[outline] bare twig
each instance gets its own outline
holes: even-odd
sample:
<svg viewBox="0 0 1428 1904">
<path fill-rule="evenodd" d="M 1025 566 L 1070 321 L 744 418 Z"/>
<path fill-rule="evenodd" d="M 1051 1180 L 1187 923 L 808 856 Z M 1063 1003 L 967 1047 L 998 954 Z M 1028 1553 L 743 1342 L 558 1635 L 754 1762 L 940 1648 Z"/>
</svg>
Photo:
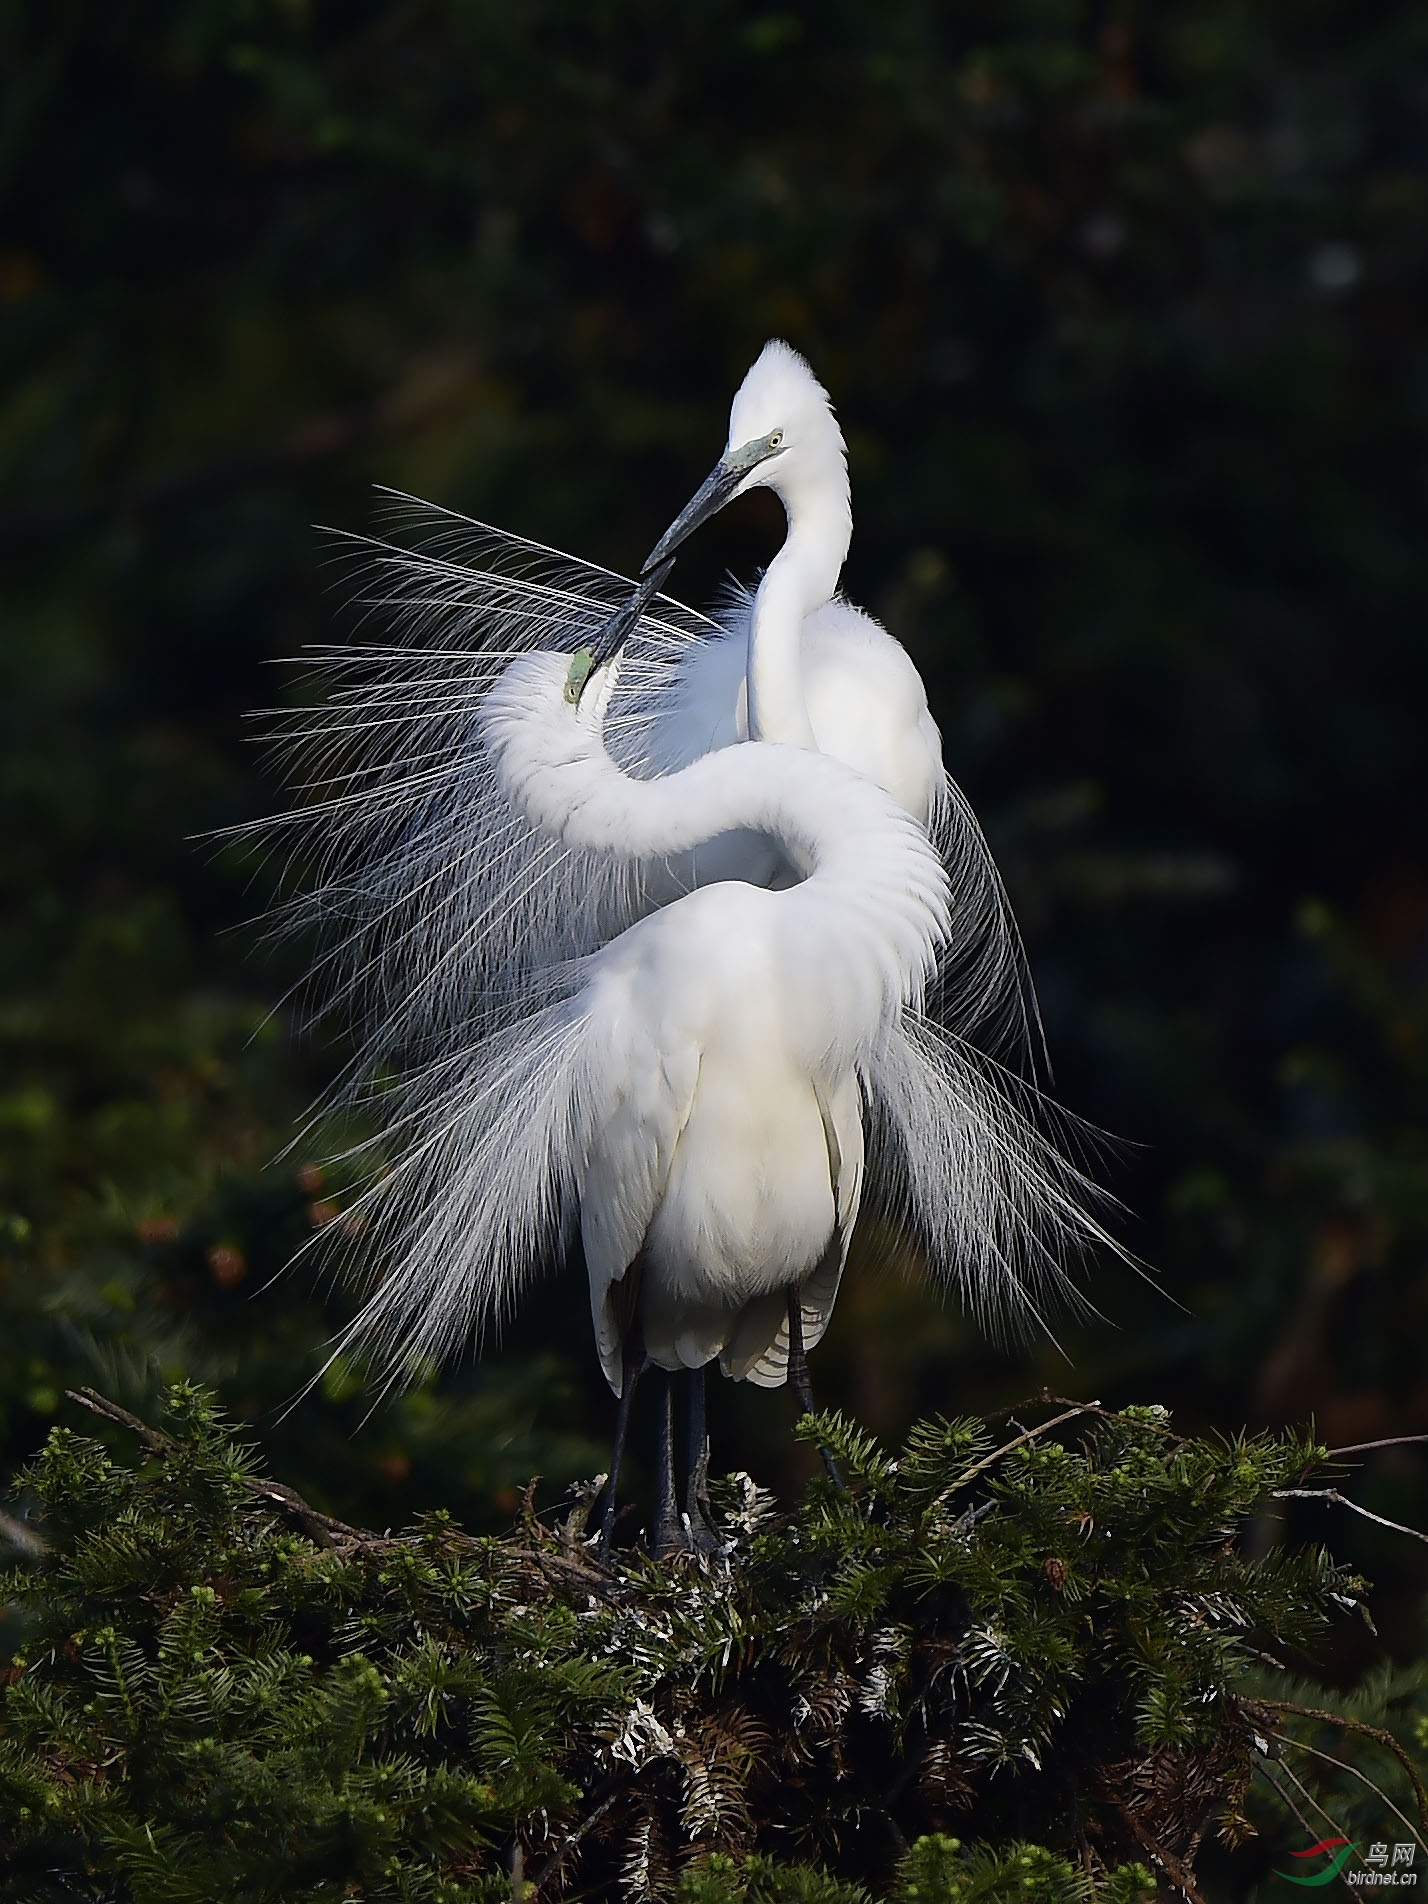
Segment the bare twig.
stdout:
<svg viewBox="0 0 1428 1904">
<path fill-rule="evenodd" d="M 1428 1443 L 1428 1434 L 1416 1434 L 1389 1438 L 1329 1449 L 1327 1453 L 1329 1458 L 1393 1447 Z"/>
<path fill-rule="evenodd" d="M 548 1877 L 554 1874 L 565 1859 L 604 1816 L 639 1775 L 638 1767 L 633 1773 L 613 1775 L 596 1795 L 597 1801 L 592 1809 L 562 1841 L 527 1882 L 527 1895 L 533 1898 Z"/>
<path fill-rule="evenodd" d="M 577 1585 L 589 1593 L 608 1598 L 617 1597 L 626 1590 L 624 1582 L 610 1569 L 602 1567 L 592 1559 L 584 1564 L 553 1553 L 541 1546 L 530 1550 L 529 1558 L 536 1569 L 551 1581 L 551 1576 L 562 1577 L 566 1583 Z"/>
<path fill-rule="evenodd" d="M 1349 1761 L 1340 1759 L 1286 1733 L 1276 1732 L 1273 1736 L 1282 1743 L 1290 1745 L 1348 1773 L 1373 1792 L 1405 1827 L 1420 1845 L 1425 1843 L 1419 1829 L 1393 1802 L 1378 1784 Z"/>
<path fill-rule="evenodd" d="M 987 1412 L 983 1419 L 988 1422 L 1000 1419 L 1013 1417 L 1030 1408 L 1071 1405 L 1073 1398 L 1057 1395 L 1047 1388 L 1043 1388 L 1035 1394 L 1013 1403 Z"/>
<path fill-rule="evenodd" d="M 1412 1783 L 1422 1822 L 1428 1827 L 1428 1795 L 1413 1759 L 1392 1732 L 1351 1716 L 1324 1709 L 1308 1707 L 1291 1702 L 1260 1697 L 1255 1704 L 1277 1712 L 1286 1713 L 1333 1725 L 1371 1739 L 1390 1751 L 1399 1759 Z"/>
<path fill-rule="evenodd" d="M 1061 1407 L 1082 1410 L 1109 1422 L 1126 1425 L 1126 1417 L 1120 1410 L 1106 1407 L 1098 1401 L 1084 1402 L 1043 1389 L 1035 1396 L 1001 1409 L 990 1411 L 982 1418 L 986 1422 L 1015 1417 L 1032 1407 Z M 1157 1435 L 1171 1445 L 1171 1452 L 1184 1445 L 1186 1437 L 1176 1434 L 1167 1421 L 1138 1420 L 1132 1425 Z"/>
<path fill-rule="evenodd" d="M 1279 1796 L 1279 1803 L 1299 1819 L 1300 1828 L 1306 1837 L 1314 1837 L 1314 1827 L 1279 1783 L 1278 1779 L 1271 1775 L 1260 1764 L 1259 1775 L 1271 1785 Z M 1334 1834 L 1339 1836 L 1339 1827 L 1320 1804 L 1315 1802 L 1303 1779 L 1298 1777 L 1281 1761 L 1279 1771 L 1295 1782 L 1304 1796 L 1308 1798 L 1321 1818 L 1327 1818 L 1333 1829 Z M 1354 1891 L 1354 1879 L 1340 1871 L 1339 1882 L 1346 1891 Z M 1363 1858 L 1355 1858 L 1359 1868 L 1363 1868 Z"/>
<path fill-rule="evenodd" d="M 1428 1544 L 1428 1535 L 1421 1531 L 1378 1515 L 1363 1507 L 1335 1489 L 1309 1489 L 1287 1488 L 1272 1491 L 1271 1499 L 1300 1498 L 1318 1500 L 1348 1508 L 1368 1520 L 1387 1529 L 1408 1535 Z"/>
<path fill-rule="evenodd" d="M 1207 1904 L 1202 1894 L 1197 1888 L 1191 1875 L 1177 1858 L 1153 1839 L 1122 1800 L 1111 1795 L 1111 1803 L 1148 1857 L 1162 1869 L 1167 1877 L 1180 1889 L 1188 1904 Z"/>
<path fill-rule="evenodd" d="M 140 1418 L 90 1388 L 75 1389 L 66 1391 L 67 1398 L 97 1415 L 126 1428 L 136 1436 L 144 1446 L 154 1452 L 173 1452 L 179 1445 L 170 1437 L 152 1428 Z"/>
<path fill-rule="evenodd" d="M 1330 1827 L 1334 1834 L 1343 1836 L 1342 1827 L 1318 1801 L 1288 1764 L 1281 1759 L 1278 1767 L 1309 1804 Z M 1296 1818 L 1309 1837 L 1314 1839 L 1315 1829 L 1264 1766 L 1258 1769 Z M 1352 1880 L 1341 1871 L 1338 1879 L 1345 1888 L 1353 1889 Z M 1356 1857 L 1354 1861 L 1361 1868 L 1366 1868 L 1362 1857 Z"/>
<path fill-rule="evenodd" d="M 1314 1839 L 1317 1830 L 1265 1765 L 1258 1765 L 1256 1771 L 1270 1786 L 1310 1839 Z M 1314 1810 L 1338 1833 L 1339 1828 L 1332 1818 L 1317 1801 L 1287 1765 L 1281 1764 L 1281 1768 L 1289 1779 L 1295 1784 Z"/>
<path fill-rule="evenodd" d="M 1258 1647 L 1248 1646 L 1246 1650 L 1256 1657 L 1260 1659 L 1280 1673 L 1287 1674 L 1290 1669 L 1284 1661 Z"/>
<path fill-rule="evenodd" d="M 354 1546 L 370 1551 L 394 1546 L 394 1539 L 352 1526 L 309 1505 L 296 1491 L 280 1482 L 257 1476 L 244 1476 L 243 1485 L 251 1493 L 277 1507 L 320 1544 L 336 1548 Z M 169 1456 L 180 1451 L 180 1444 L 170 1436 L 149 1426 L 139 1417 L 91 1389 L 66 1390 L 68 1398 L 89 1411 L 132 1432 L 149 1452 Z"/>
<path fill-rule="evenodd" d="M 960 1491 L 976 1476 L 997 1464 L 1001 1459 L 1021 1445 L 1080 1415 L 1102 1411 L 1098 1401 L 1075 1404 L 1047 1421 L 1025 1430 L 1008 1442 L 999 1446 L 965 1470 L 955 1482 L 936 1496 L 933 1505 L 939 1505 Z"/>
</svg>

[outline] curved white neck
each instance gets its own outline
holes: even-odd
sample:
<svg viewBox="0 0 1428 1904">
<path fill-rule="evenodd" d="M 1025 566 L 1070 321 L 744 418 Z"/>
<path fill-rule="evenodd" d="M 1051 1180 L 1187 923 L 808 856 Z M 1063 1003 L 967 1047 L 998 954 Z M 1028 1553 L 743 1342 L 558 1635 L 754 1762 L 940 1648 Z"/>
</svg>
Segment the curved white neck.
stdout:
<svg viewBox="0 0 1428 1904">
<path fill-rule="evenodd" d="M 847 478 L 840 459 L 837 468 L 820 472 L 819 478 L 780 485 L 777 491 L 786 510 L 788 528 L 785 542 L 765 573 L 753 602 L 747 674 L 749 737 L 816 750 L 803 684 L 801 643 L 803 619 L 833 596 L 851 539 L 851 511 Z"/>
<path fill-rule="evenodd" d="M 627 775 L 605 750 L 602 730 L 611 677 L 592 683 L 578 712 L 564 698 L 570 657 L 536 652 L 513 661 L 485 699 L 480 725 L 505 792 L 535 826 L 571 846 L 629 862 L 689 852 L 720 834 L 745 827 L 772 836 L 805 879 L 774 896 L 790 928 L 791 984 L 810 956 L 820 956 L 825 977 L 836 966 L 853 978 L 852 996 L 878 1000 L 875 1015 L 921 993 L 949 926 L 947 873 L 922 828 L 882 788 L 830 757 L 778 745 L 746 745 L 714 750 L 680 771 L 646 782 Z"/>
</svg>

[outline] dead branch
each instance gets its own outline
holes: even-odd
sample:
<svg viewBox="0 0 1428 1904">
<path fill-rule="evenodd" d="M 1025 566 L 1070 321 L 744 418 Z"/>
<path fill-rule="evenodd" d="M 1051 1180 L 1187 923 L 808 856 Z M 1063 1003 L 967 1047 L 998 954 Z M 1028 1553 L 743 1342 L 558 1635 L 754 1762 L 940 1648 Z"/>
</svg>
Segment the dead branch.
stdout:
<svg viewBox="0 0 1428 1904">
<path fill-rule="evenodd" d="M 1392 1732 L 1351 1716 L 1279 1700 L 1260 1698 L 1255 1703 L 1272 1710 L 1331 1724 L 1372 1739 L 1394 1754 L 1401 1762 L 1412 1783 L 1422 1822 L 1428 1827 L 1428 1795 L 1412 1757 Z"/>
</svg>

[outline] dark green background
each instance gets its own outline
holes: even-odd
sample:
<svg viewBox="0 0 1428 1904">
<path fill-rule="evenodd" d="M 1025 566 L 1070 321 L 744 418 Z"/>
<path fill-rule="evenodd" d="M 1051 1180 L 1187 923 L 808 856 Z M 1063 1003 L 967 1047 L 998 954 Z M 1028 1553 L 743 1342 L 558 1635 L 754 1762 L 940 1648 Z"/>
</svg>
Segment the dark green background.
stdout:
<svg viewBox="0 0 1428 1904">
<path fill-rule="evenodd" d="M 1037 1387 L 1174 1404 L 1187 1426 L 1315 1419 L 1335 1445 L 1428 1429 L 1423 728 L 1428 669 L 1428 11 L 1360 0 L 1114 5 L 838 0 L 788 7 L 640 0 L 321 5 L 296 0 L 42 0 L 0 7 L 0 536 L 4 545 L 0 1421 L 6 1462 L 30 1453 L 81 1380 L 139 1406 L 178 1371 L 214 1381 L 284 1476 L 345 1513 L 386 1524 L 435 1502 L 498 1523 L 533 1470 L 547 1499 L 596 1464 L 610 1417 L 577 1284 L 550 1285 L 500 1353 L 372 1416 L 344 1377 L 280 1420 L 343 1305 L 299 1276 L 267 1286 L 332 1192 L 305 1156 L 268 1163 L 331 1060 L 270 1012 L 293 970 L 252 953 L 253 865 L 187 838 L 279 803 L 243 738 L 243 711 L 289 694 L 294 673 L 264 666 L 341 625 L 312 522 L 365 527 L 380 480 L 614 566 L 636 564 L 722 446 L 729 394 L 766 335 L 788 336 L 834 392 L 850 443 L 857 528 L 847 587 L 906 641 L 926 675 L 951 766 L 983 816 L 1026 929 L 1063 1101 L 1128 1142 L 1106 1170 L 1165 1295 L 1111 1269 L 1090 1278 L 1106 1320 L 1008 1357 L 924 1291 L 851 1279 L 816 1370 L 824 1395 L 892 1434 L 920 1409 L 994 1406 Z M 777 546 L 769 499 L 735 509 L 689 550 L 678 583 L 697 602 Z M 720 1396 L 723 1454 L 791 1484 L 784 1397 Z M 1390 1515 L 1422 1512 L 1418 1456 L 1377 1456 L 1358 1493 Z M 1355 1531 L 1339 1544 L 1371 1569 L 1416 1591 L 1413 1555 Z"/>
</svg>

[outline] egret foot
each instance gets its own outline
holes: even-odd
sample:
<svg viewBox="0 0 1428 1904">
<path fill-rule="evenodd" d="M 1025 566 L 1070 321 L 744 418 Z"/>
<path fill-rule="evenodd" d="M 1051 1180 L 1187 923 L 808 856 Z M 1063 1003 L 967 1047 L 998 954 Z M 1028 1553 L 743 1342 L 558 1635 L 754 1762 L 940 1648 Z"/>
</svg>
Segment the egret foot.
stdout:
<svg viewBox="0 0 1428 1904">
<path fill-rule="evenodd" d="M 788 1357 L 788 1381 L 798 1403 L 801 1414 L 813 1414 L 815 1409 L 803 1336 L 802 1308 L 799 1290 L 795 1287 L 789 1294 Z M 827 1475 L 837 1489 L 844 1491 L 846 1485 L 837 1462 L 831 1451 L 820 1442 L 819 1450 Z"/>
</svg>

